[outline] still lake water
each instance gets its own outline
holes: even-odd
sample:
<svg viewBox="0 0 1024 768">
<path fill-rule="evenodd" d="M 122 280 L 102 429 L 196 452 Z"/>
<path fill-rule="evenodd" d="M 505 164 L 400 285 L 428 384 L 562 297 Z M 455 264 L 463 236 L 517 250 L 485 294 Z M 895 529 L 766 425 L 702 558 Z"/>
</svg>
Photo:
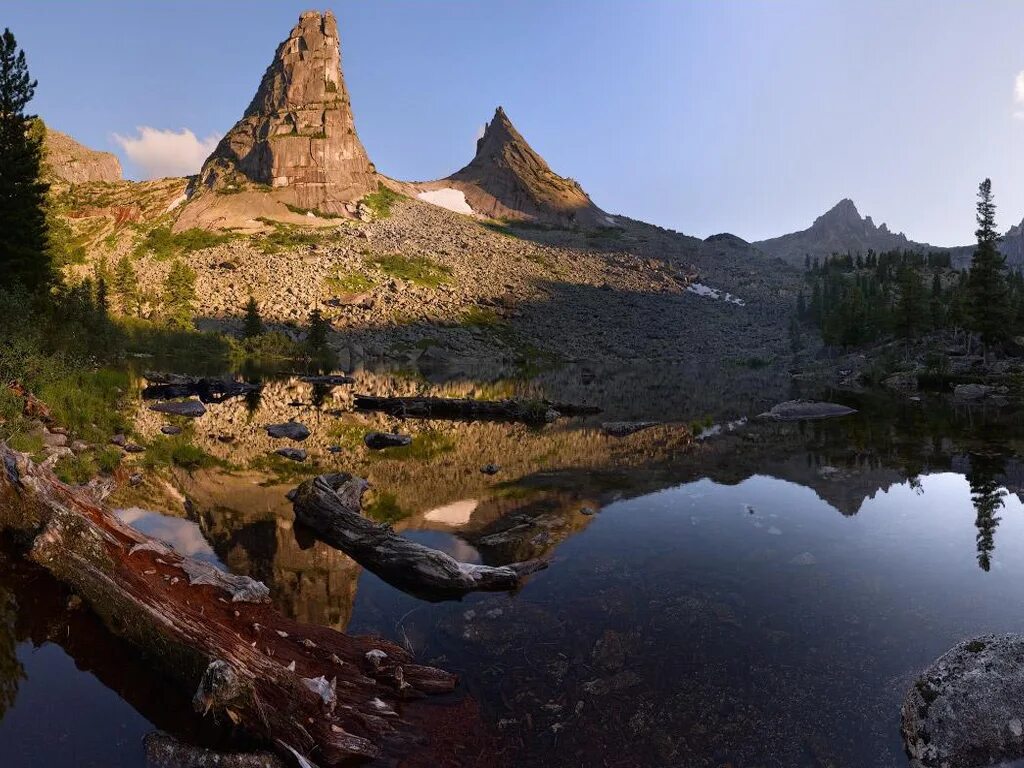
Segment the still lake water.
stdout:
<svg viewBox="0 0 1024 768">
<path fill-rule="evenodd" d="M 493 739 L 487 764 L 591 766 L 906 766 L 898 731 L 900 700 L 918 670 L 965 635 L 1024 631 L 1024 511 L 1017 494 L 1024 486 L 1018 439 L 1024 418 L 1013 412 L 955 409 L 940 401 L 844 396 L 862 412 L 847 419 L 803 425 L 766 425 L 755 420 L 699 442 L 683 426 L 655 428 L 620 440 L 600 434 L 599 419 L 655 417 L 683 424 L 710 414 L 722 422 L 755 413 L 779 393 L 762 389 L 723 404 L 691 393 L 641 398 L 589 374 L 546 382 L 409 382 L 386 375 L 362 373 L 354 390 L 388 394 L 414 389 L 479 396 L 507 386 L 605 406 L 606 415 L 534 429 L 495 423 L 410 422 L 348 413 L 349 389 L 323 397 L 291 378 L 269 381 L 260 402 L 215 404 L 195 426 L 195 440 L 219 456 L 254 456 L 242 467 L 178 478 L 189 504 L 169 498 L 132 499 L 132 506 L 162 509 L 163 516 L 128 508 L 124 519 L 198 557 L 265 580 L 283 612 L 355 633 L 379 633 L 411 647 L 419 658 L 460 673 L 463 691 L 478 702 L 483 728 Z M 127 648 L 108 636 L 86 610 L 66 610 L 67 595 L 44 575 L 0 553 L 0 766 L 144 766 L 141 738 L 156 727 L 202 742 L 216 737 L 188 711 L 187 700 Z M 460 601 L 426 602 L 394 588 L 334 550 L 296 535 L 283 493 L 297 481 L 285 466 L 259 462 L 270 448 L 261 427 L 290 413 L 312 427 L 311 463 L 367 475 L 402 533 L 464 559 L 496 563 L 541 555 L 551 563 L 516 594 L 474 594 Z M 402 456 L 366 456 L 351 436 L 379 426 L 412 432 L 424 449 Z M 140 433 L 159 426 L 140 408 Z M 491 461 L 503 467 L 493 478 L 478 471 Z M 338 455 L 324 448 L 340 441 Z"/>
</svg>

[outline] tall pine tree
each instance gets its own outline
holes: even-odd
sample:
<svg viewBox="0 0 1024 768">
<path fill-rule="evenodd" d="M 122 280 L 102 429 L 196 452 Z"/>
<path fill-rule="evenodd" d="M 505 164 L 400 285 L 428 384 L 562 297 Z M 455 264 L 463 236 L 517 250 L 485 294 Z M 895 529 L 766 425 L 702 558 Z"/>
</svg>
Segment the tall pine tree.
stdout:
<svg viewBox="0 0 1024 768">
<path fill-rule="evenodd" d="M 53 272 L 48 251 L 45 200 L 48 186 L 40 180 L 42 157 L 42 145 L 38 131 L 30 131 L 34 119 L 24 111 L 34 95 L 36 83 L 30 78 L 24 52 L 19 50 L 14 35 L 6 28 L 0 39 L 0 279 L 5 284 L 19 283 L 33 292 L 44 289 L 51 283 Z"/>
<path fill-rule="evenodd" d="M 978 225 L 976 232 L 977 241 L 968 278 L 970 328 L 979 334 L 985 347 L 1008 338 L 1010 331 L 1009 289 L 1005 274 L 1005 259 L 998 249 L 1000 238 L 995 226 L 995 207 L 989 179 L 985 179 L 979 186 L 976 218 Z"/>
</svg>

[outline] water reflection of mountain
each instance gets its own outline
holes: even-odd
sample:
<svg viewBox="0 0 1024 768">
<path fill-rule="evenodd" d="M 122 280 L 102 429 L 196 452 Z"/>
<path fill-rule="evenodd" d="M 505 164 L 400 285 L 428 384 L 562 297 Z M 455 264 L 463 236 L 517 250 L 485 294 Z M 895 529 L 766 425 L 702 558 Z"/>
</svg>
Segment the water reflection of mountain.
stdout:
<svg viewBox="0 0 1024 768">
<path fill-rule="evenodd" d="M 692 396 L 692 391 L 713 389 L 713 379 L 695 388 L 672 379 L 673 369 L 602 372 L 575 365 L 531 380 L 471 380 L 468 373 L 448 373 L 432 383 L 419 375 L 358 371 L 356 385 L 318 390 L 293 377 L 267 381 L 259 398 L 240 398 L 209 406 L 207 414 L 191 425 L 195 444 L 231 465 L 230 469 L 177 476 L 190 501 L 190 513 L 229 568 L 267 582 L 280 606 L 293 617 L 344 628 L 350 617 L 361 568 L 335 549 L 296 538 L 285 492 L 304 478 L 323 471 L 346 471 L 370 480 L 369 512 L 393 521 L 397 530 L 443 530 L 491 565 L 548 555 L 563 541 L 586 528 L 592 517 L 582 512 L 705 477 L 724 484 L 736 484 L 755 474 L 767 474 L 808 487 L 843 515 L 853 515 L 878 492 L 927 472 L 958 471 L 972 478 L 978 461 L 967 458 L 980 441 L 992 447 L 992 422 L 933 403 L 926 407 L 903 400 L 852 402 L 863 410 L 856 417 L 811 424 L 753 423 L 702 442 L 686 422 L 697 414 L 695 403 L 710 403 L 709 395 Z M 393 396 L 418 394 L 491 398 L 534 395 L 604 406 L 608 413 L 596 418 L 565 420 L 539 428 L 507 423 L 401 419 L 351 410 L 354 391 Z M 305 423 L 313 434 L 301 445 L 310 455 L 303 465 L 276 459 L 272 451 L 292 442 L 270 439 L 264 427 L 292 419 Z M 598 427 L 602 418 L 651 416 L 654 402 L 660 419 L 673 422 L 622 438 L 607 437 Z M 377 453 L 365 449 L 361 436 L 374 429 L 412 434 L 412 447 Z M 993 469 L 992 483 L 1024 490 L 1024 466 L 1011 458 Z M 747 411 L 719 411 L 741 416 L 763 407 L 764 393 L 753 394 L 761 373 L 754 367 L 741 376 Z M 979 515 L 979 548 L 989 553 L 998 519 L 995 504 Z M 136 418 L 141 433 L 158 440 L 163 418 L 143 408 Z M 502 467 L 493 477 L 479 470 L 489 463 Z"/>
</svg>

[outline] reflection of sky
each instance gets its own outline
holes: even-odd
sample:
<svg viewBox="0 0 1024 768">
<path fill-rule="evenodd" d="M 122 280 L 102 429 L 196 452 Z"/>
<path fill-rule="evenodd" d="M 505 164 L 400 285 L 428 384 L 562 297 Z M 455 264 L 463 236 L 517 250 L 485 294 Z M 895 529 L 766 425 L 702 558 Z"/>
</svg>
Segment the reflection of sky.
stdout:
<svg viewBox="0 0 1024 768">
<path fill-rule="evenodd" d="M 672 732 L 686 720 L 673 721 L 672 707 L 703 712 L 710 734 L 731 727 L 727 714 L 734 706 L 749 714 L 749 743 L 739 736 L 733 746 L 757 765 L 769 756 L 797 759 L 784 751 L 808 735 L 834 744 L 849 765 L 905 765 L 899 734 L 899 701 L 911 676 L 963 637 L 989 632 L 1024 632 L 1024 606 L 1018 596 L 1024 573 L 1024 517 L 1020 500 L 1008 494 L 997 514 L 991 572 L 978 567 L 975 511 L 967 478 L 955 473 L 922 475 L 919 484 L 899 483 L 868 495 L 856 515 L 844 516 L 809 487 L 763 475 L 725 486 L 706 479 L 607 505 L 585 528 L 556 547 L 548 570 L 534 574 L 518 594 L 471 594 L 459 603 L 427 604 L 399 592 L 366 572 L 361 576 L 349 632 L 374 631 L 409 640 L 423 656 L 442 655 L 469 679 L 484 680 L 493 665 L 507 665 L 508 688 L 527 690 L 540 701 L 553 700 L 586 681 L 605 675 L 590 657 L 608 627 L 617 628 L 640 653 L 630 657 L 629 668 L 642 681 L 615 696 L 627 712 L 650 702 Z M 529 648 L 529 664 L 515 666 L 501 656 L 502 638 L 514 634 L 516 647 Z M 568 660 L 568 672 L 556 682 L 544 672 Z M 552 765 L 568 761 L 557 746 L 544 754 Z M 682 689 L 687 695 L 677 702 L 671 692 Z M 579 740 L 591 726 L 581 720 Z M 775 734 L 769 746 L 758 734 Z M 649 649 L 672 650 L 647 656 Z"/>
<path fill-rule="evenodd" d="M 197 524 L 188 520 L 171 517 L 136 507 L 114 510 L 119 519 L 143 533 L 167 544 L 183 555 L 210 563 L 224 570 L 225 568 L 203 535 Z"/>
</svg>

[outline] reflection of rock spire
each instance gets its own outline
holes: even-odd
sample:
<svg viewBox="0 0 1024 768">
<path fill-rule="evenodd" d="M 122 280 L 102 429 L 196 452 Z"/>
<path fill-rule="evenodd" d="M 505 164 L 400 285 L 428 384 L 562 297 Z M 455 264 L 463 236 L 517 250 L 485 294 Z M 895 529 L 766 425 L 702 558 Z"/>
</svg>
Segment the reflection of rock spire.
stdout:
<svg viewBox="0 0 1024 768">
<path fill-rule="evenodd" d="M 976 512 L 975 520 L 978 564 L 986 573 L 991 568 L 991 555 L 994 550 L 994 535 L 1000 521 L 996 514 L 1004 505 L 1003 498 L 1006 493 L 996 478 L 1004 472 L 1004 461 L 1002 457 L 990 455 L 972 454 L 970 458 L 970 468 L 967 475 Z"/>
<path fill-rule="evenodd" d="M 17 615 L 14 594 L 0 585 L 0 720 L 13 703 L 17 695 L 20 678 L 24 678 L 24 671 L 16 653 L 15 619 Z"/>
</svg>

